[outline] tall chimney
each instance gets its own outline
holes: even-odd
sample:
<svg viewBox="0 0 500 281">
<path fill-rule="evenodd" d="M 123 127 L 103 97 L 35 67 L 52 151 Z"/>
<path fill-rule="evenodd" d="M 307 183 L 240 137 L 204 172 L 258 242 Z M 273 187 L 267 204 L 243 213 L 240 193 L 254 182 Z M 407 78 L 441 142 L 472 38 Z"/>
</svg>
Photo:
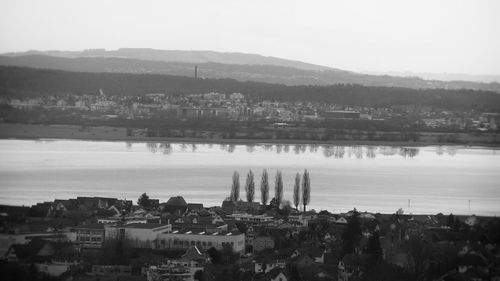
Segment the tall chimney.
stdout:
<svg viewBox="0 0 500 281">
<path fill-rule="evenodd" d="M 194 78 L 197 79 L 197 66 L 195 66 L 195 71 L 194 75 L 195 73 Z"/>
</svg>

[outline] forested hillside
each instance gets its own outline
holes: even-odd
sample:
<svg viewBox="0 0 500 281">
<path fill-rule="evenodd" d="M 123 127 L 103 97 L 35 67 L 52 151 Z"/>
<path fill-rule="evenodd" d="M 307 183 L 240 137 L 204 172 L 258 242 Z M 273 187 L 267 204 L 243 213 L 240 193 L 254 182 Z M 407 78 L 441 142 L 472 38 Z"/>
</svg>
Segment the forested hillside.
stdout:
<svg viewBox="0 0 500 281">
<path fill-rule="evenodd" d="M 374 106 L 414 105 L 438 107 L 444 109 L 479 109 L 484 111 L 500 109 L 500 95 L 493 92 L 468 90 L 456 90 L 434 89 L 419 90 L 394 87 L 370 87 L 348 84 L 342 84 L 327 86 L 290 86 L 252 82 L 242 82 L 231 79 L 196 79 L 187 77 L 150 74 L 102 73 L 68 72 L 62 71 L 0 66 L 0 96 L 39 96 L 57 94 L 76 94 L 95 93 L 102 88 L 107 95 L 137 95 L 154 92 L 171 93 L 205 93 L 213 91 L 224 93 L 240 92 L 251 97 L 289 101 L 317 101 L 347 105 Z"/>
</svg>

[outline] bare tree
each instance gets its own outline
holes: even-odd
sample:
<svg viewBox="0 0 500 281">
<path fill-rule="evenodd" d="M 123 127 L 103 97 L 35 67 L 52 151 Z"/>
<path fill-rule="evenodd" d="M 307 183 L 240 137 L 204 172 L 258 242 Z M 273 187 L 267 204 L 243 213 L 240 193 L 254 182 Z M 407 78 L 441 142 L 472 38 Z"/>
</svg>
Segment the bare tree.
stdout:
<svg viewBox="0 0 500 281">
<path fill-rule="evenodd" d="M 297 173 L 295 178 L 295 182 L 293 194 L 293 202 L 296 209 L 298 209 L 298 207 L 300 203 L 300 185 L 301 177 L 299 173 Z"/>
<path fill-rule="evenodd" d="M 303 210 L 305 213 L 306 209 L 306 205 L 308 205 L 310 201 L 310 188 L 311 190 L 310 181 L 310 177 L 308 172 L 307 169 L 304 172 L 302 180 L 302 198 Z"/>
<path fill-rule="evenodd" d="M 281 171 L 278 170 L 276 175 L 275 182 L 275 191 L 276 207 L 279 209 L 281 203 L 283 199 L 283 184 Z"/>
<path fill-rule="evenodd" d="M 247 201 L 249 202 L 253 202 L 254 198 L 255 189 L 254 176 L 252 171 L 250 170 L 247 176 L 245 188 L 246 189 L 246 193 Z"/>
<path fill-rule="evenodd" d="M 269 198 L 269 191 L 268 174 L 266 169 L 264 169 L 262 174 L 261 183 L 261 203 L 265 206 L 266 206 Z"/>
<path fill-rule="evenodd" d="M 236 170 L 233 175 L 233 180 L 231 190 L 231 197 L 230 195 L 231 201 L 236 202 L 239 200 L 240 187 L 239 178 L 239 174 Z"/>
</svg>

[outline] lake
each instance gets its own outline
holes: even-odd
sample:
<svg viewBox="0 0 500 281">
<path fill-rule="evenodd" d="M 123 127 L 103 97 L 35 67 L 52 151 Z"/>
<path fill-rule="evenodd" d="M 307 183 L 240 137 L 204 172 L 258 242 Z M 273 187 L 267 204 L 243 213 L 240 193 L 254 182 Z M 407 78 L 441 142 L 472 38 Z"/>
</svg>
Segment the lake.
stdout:
<svg viewBox="0 0 500 281">
<path fill-rule="evenodd" d="M 241 189 L 240 197 L 245 198 L 245 181 L 249 168 L 254 172 L 256 185 L 256 201 L 260 200 L 260 180 L 263 169 L 268 169 L 271 199 L 274 191 L 274 177 L 278 169 L 282 171 L 284 183 L 284 199 L 292 201 L 292 193 L 295 174 L 308 170 L 311 178 L 311 200 L 309 208 L 324 209 L 335 212 L 343 212 L 356 208 L 361 211 L 392 213 L 401 208 L 407 213 L 428 213 L 494 215 L 500 215 L 500 154 L 497 149 L 481 147 L 439 146 L 413 147 L 367 146 L 289 145 L 265 144 L 252 145 L 157 143 L 62 140 L 19 140 L 5 139 L 0 141 L 0 204 L 21 205 L 31 205 L 40 202 L 71 198 L 78 196 L 97 196 L 123 198 L 135 201 L 144 191 L 151 197 L 166 201 L 172 196 L 181 195 L 189 202 L 202 203 L 206 206 L 219 205 L 230 193 L 233 172 L 238 171 L 240 175 Z"/>
</svg>

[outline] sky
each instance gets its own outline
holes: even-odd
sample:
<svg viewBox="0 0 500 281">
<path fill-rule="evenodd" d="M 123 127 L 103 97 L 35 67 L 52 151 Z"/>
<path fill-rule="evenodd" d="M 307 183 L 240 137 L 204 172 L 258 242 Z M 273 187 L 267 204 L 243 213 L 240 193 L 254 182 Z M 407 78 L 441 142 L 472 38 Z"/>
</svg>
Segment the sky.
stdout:
<svg viewBox="0 0 500 281">
<path fill-rule="evenodd" d="M 450 73 L 459 73 L 479 75 L 500 75 L 500 0 L 365 0 L 328 1 L 260 0 L 214 0 L 208 1 L 184 0 L 180 1 L 156 0 L 0 0 L 0 53 L 34 50 L 79 50 L 97 48 L 112 50 L 120 48 L 147 48 L 177 50 L 207 50 L 252 53 L 296 60 L 353 71 Z"/>
</svg>

